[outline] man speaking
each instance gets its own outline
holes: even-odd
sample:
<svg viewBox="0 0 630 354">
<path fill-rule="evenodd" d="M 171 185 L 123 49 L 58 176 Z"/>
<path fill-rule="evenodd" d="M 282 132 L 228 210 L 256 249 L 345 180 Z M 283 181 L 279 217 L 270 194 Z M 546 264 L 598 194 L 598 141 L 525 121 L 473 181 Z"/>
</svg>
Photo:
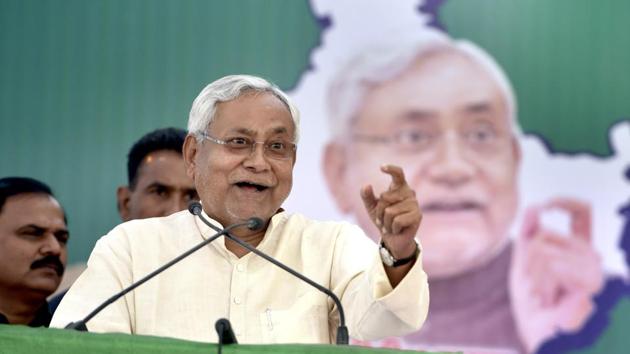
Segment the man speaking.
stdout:
<svg viewBox="0 0 630 354">
<path fill-rule="evenodd" d="M 369 184 L 359 191 L 368 214 L 382 235 L 379 248 L 358 227 L 345 223 L 313 221 L 299 214 L 289 214 L 280 207 L 290 193 L 298 139 L 299 118 L 297 110 L 281 90 L 258 77 L 238 75 L 225 77 L 208 85 L 193 102 L 183 151 L 188 175 L 192 177 L 203 206 L 203 216 L 219 227 L 227 227 L 256 216 L 264 222 L 261 230 L 251 231 L 244 227 L 232 229 L 233 234 L 332 291 L 340 298 L 345 310 L 350 335 L 360 340 L 402 335 L 419 329 L 426 318 L 429 299 L 427 277 L 422 268 L 422 251 L 414 236 L 422 220 L 415 194 L 406 182 L 402 169 L 391 165 L 381 166 L 381 172 L 390 176 L 388 189 L 377 194 Z M 87 323 L 88 330 L 98 332 L 119 332 L 173 337 L 202 341 L 216 341 L 214 322 L 226 316 L 231 322 L 240 343 L 333 343 L 339 318 L 339 310 L 327 296 L 232 241 L 221 237 L 106 308 Z M 88 268 L 69 291 L 54 316 L 52 326 L 60 327 L 84 317 L 107 298 L 214 234 L 213 230 L 186 210 L 167 217 L 131 221 L 120 225 L 98 241 L 88 262 Z"/>
</svg>

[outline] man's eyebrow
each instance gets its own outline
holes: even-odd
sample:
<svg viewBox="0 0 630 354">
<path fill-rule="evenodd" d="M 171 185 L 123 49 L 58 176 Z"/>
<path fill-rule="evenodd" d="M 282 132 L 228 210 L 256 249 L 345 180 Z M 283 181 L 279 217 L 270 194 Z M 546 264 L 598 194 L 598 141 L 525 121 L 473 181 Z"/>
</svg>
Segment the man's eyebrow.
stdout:
<svg viewBox="0 0 630 354">
<path fill-rule="evenodd" d="M 47 228 L 34 224 L 26 224 L 28 225 L 24 225 L 18 228 L 18 232 L 22 232 L 27 230 L 28 229 L 35 229 L 33 230 L 37 233 L 43 233 L 46 229 Z"/>
<path fill-rule="evenodd" d="M 234 132 L 250 136 L 254 136 L 257 132 L 250 129 L 244 128 L 236 128 L 231 130 Z M 280 126 L 271 129 L 271 133 L 274 134 L 280 134 L 287 133 L 288 131 L 287 127 Z"/>
<path fill-rule="evenodd" d="M 401 116 L 402 120 L 407 121 L 423 121 L 431 119 L 436 117 L 437 116 L 433 113 L 429 111 L 421 110 L 412 110 L 406 112 Z"/>
<path fill-rule="evenodd" d="M 489 103 L 485 102 L 475 102 L 465 106 L 464 111 L 468 113 L 484 113 L 491 112 L 493 109 L 491 105 Z"/>
<path fill-rule="evenodd" d="M 255 134 L 255 132 L 250 129 L 244 128 L 235 128 L 230 130 L 233 131 L 233 132 L 243 134 L 248 135 L 250 136 Z"/>
<path fill-rule="evenodd" d="M 172 189 L 173 187 L 169 185 L 156 181 L 151 183 L 146 186 L 146 189 L 157 188 L 159 187 L 168 189 Z"/>
<path fill-rule="evenodd" d="M 34 233 L 41 234 L 45 233 L 47 229 L 48 228 L 33 224 L 28 224 L 22 226 L 18 228 L 17 232 L 24 232 L 28 230 L 29 229 L 34 229 Z M 53 229 L 52 232 L 57 233 L 61 232 L 65 233 L 69 235 L 69 230 L 65 227 L 57 229 Z"/>
<path fill-rule="evenodd" d="M 273 131 L 274 134 L 278 134 L 287 133 L 288 131 L 286 127 L 276 127 L 278 128 L 274 128 Z"/>
</svg>

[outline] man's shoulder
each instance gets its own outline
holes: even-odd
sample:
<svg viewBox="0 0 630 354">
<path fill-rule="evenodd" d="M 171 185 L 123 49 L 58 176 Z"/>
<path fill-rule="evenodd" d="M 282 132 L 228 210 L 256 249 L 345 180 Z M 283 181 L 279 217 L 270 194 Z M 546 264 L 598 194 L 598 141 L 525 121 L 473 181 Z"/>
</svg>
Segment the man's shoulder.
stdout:
<svg viewBox="0 0 630 354">
<path fill-rule="evenodd" d="M 121 240 L 125 240 L 130 244 L 137 244 L 142 245 L 156 240 L 169 241 L 181 240 L 186 235 L 196 234 L 196 226 L 193 216 L 187 211 L 181 211 L 165 217 L 159 217 L 131 220 L 120 224 L 113 228 L 103 239 L 113 238 Z"/>
<path fill-rule="evenodd" d="M 147 218 L 143 219 L 137 219 L 124 222 L 115 227 L 114 230 L 119 228 L 129 232 L 137 231 L 141 231 L 149 229 L 169 229 L 185 227 L 192 228 L 190 227 L 195 227 L 194 218 L 187 210 L 177 212 L 168 216 Z"/>
</svg>

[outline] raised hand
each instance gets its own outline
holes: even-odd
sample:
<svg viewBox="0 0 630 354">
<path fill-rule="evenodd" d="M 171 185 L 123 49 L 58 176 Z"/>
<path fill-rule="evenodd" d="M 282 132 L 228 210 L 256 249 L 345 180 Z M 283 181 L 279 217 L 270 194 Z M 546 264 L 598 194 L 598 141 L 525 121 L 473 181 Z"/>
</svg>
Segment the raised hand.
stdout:
<svg viewBox="0 0 630 354">
<path fill-rule="evenodd" d="M 394 257 L 398 259 L 410 257 L 416 250 L 416 244 L 414 239 L 422 218 L 415 192 L 407 184 L 402 168 L 391 165 L 381 166 L 381 171 L 391 176 L 392 180 L 387 191 L 376 197 L 371 185 L 363 187 L 361 191 L 361 196 L 370 217 L 380 231 L 382 240 L 385 246 Z M 394 286 L 397 282 L 390 276 L 390 280 Z"/>
<path fill-rule="evenodd" d="M 541 207 L 529 208 L 526 214 L 522 231 L 515 243 L 510 279 L 510 290 L 512 298 L 512 305 L 520 335 L 529 352 L 533 352 L 545 341 L 555 335 L 558 331 L 570 332 L 579 330 L 592 312 L 593 308 L 592 298 L 601 289 L 603 282 L 603 274 L 600 259 L 591 244 L 591 212 L 589 206 L 582 202 L 570 199 L 554 199 Z M 571 226 L 570 235 L 564 235 L 542 228 L 540 224 L 540 212 L 553 208 L 560 209 L 568 212 L 571 218 Z"/>
</svg>

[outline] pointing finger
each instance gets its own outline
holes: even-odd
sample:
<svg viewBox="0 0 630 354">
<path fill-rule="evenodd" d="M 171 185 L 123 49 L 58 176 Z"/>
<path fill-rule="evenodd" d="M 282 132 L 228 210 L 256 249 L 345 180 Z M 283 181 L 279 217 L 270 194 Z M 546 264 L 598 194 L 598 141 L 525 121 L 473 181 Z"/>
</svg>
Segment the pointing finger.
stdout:
<svg viewBox="0 0 630 354">
<path fill-rule="evenodd" d="M 407 183 L 405 179 L 404 173 L 401 167 L 393 165 L 385 165 L 381 167 L 381 171 L 388 174 L 392 177 L 392 181 L 389 187 L 389 191 L 400 188 L 406 185 Z"/>
</svg>

